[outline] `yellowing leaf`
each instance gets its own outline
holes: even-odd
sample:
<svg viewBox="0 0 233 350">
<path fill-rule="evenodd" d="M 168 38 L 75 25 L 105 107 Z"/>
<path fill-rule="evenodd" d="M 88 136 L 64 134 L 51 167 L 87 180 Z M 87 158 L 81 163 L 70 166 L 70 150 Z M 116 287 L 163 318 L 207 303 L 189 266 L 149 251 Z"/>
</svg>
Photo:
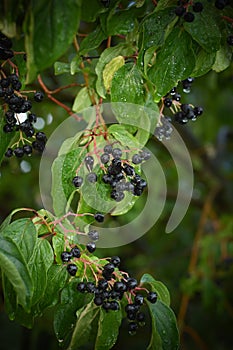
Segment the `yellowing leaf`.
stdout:
<svg viewBox="0 0 233 350">
<path fill-rule="evenodd" d="M 107 90 L 111 88 L 112 80 L 115 72 L 124 65 L 125 62 L 123 56 L 118 56 L 114 58 L 107 64 L 106 65 L 103 71 L 103 80 L 105 89 Z"/>
</svg>

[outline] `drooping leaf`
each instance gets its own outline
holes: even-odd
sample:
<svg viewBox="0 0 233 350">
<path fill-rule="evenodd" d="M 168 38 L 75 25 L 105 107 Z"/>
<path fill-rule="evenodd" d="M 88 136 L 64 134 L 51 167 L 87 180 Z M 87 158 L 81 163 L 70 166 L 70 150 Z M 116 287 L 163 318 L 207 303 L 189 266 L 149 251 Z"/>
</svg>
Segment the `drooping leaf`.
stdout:
<svg viewBox="0 0 233 350">
<path fill-rule="evenodd" d="M 34 250 L 36 233 L 34 226 L 29 219 L 22 219 L 14 222 L 1 231 L 0 236 L 0 265 L 3 272 L 13 287 L 17 295 L 18 303 L 22 305 L 25 310 L 30 310 L 33 293 L 33 282 L 28 265 L 27 264 L 30 257 Z"/>
<path fill-rule="evenodd" d="M 111 94 L 111 98 L 112 102 L 125 102 L 139 104 L 143 104 L 144 100 L 145 91 L 144 90 L 143 80 L 140 69 L 134 64 L 128 63 L 121 67 L 114 75 L 112 81 Z"/>
<path fill-rule="evenodd" d="M 123 44 L 119 44 L 115 46 L 105 49 L 102 53 L 99 59 L 95 69 L 97 76 L 96 88 L 99 95 L 104 98 L 106 93 L 104 85 L 103 72 L 107 64 L 112 61 L 115 57 L 122 56 L 124 56 L 132 54 L 133 50 L 132 46 L 127 46 Z"/>
<path fill-rule="evenodd" d="M 65 73 L 69 73 L 70 71 L 70 65 L 69 63 L 61 62 L 55 62 L 54 65 L 54 74 L 57 75 L 63 74 Z"/>
<path fill-rule="evenodd" d="M 108 37 L 107 36 L 104 32 L 100 26 L 97 27 L 97 28 L 86 37 L 83 39 L 80 45 L 79 55 L 83 55 L 98 47 L 99 47 L 103 40 L 104 40 Z"/>
<path fill-rule="evenodd" d="M 73 111 L 75 112 L 79 112 L 88 107 L 91 106 L 92 102 L 90 96 L 90 92 L 87 87 L 83 87 L 78 93 L 75 98 L 72 108 Z"/>
<path fill-rule="evenodd" d="M 203 49 L 201 49 L 198 53 L 196 57 L 196 60 L 194 69 L 191 75 L 191 76 L 196 77 L 201 76 L 205 74 L 212 69 L 213 65 L 215 61 L 216 56 L 216 52 L 208 52 Z"/>
<path fill-rule="evenodd" d="M 91 5 L 90 7 L 85 1 L 82 1 L 81 10 L 81 16 L 82 20 L 88 22 L 92 22 L 96 20 L 96 19 L 99 15 L 100 14 L 108 10 L 107 9 L 107 8 L 103 6 L 103 4 L 98 0 L 92 0 Z"/>
<path fill-rule="evenodd" d="M 200 46 L 208 52 L 217 52 L 220 48 L 221 34 L 219 26 L 219 18 L 216 14 L 212 4 L 205 3 L 205 5 L 202 12 L 195 14 L 195 19 L 192 23 L 184 22 L 184 28 Z"/>
<path fill-rule="evenodd" d="M 219 49 L 216 54 L 216 58 L 213 66 L 212 69 L 217 72 L 220 72 L 226 69 L 231 64 L 232 60 L 232 51 L 230 47 L 225 45 L 220 47 L 220 51 Z"/>
<path fill-rule="evenodd" d="M 174 19 L 178 20 L 174 11 L 174 7 L 170 7 L 160 11 L 154 11 L 151 15 L 147 16 L 140 26 L 141 44 L 141 49 L 146 50 L 152 46 L 153 46 L 155 50 L 163 44 L 167 34 L 172 27 L 175 23 Z"/>
<path fill-rule="evenodd" d="M 31 8 L 28 14 L 27 20 L 25 25 L 26 29 L 25 43 L 27 55 L 27 66 L 28 70 L 27 83 L 33 81 L 37 74 L 53 64 L 58 58 L 62 56 L 68 48 L 72 41 L 77 31 L 79 24 L 80 12 L 80 0 L 71 0 L 64 5 L 60 0 L 44 0 L 39 2 L 34 0 L 32 3 Z"/>
<path fill-rule="evenodd" d="M 186 78 L 190 75 L 194 68 L 195 62 L 195 57 L 192 48 L 192 40 L 189 34 L 184 31 L 180 30 L 179 28 L 175 28 L 168 36 L 164 45 L 158 53 L 155 64 L 149 69 L 148 74 L 149 79 L 152 81 L 156 88 L 156 92 L 154 97 L 155 101 L 159 101 L 172 87 L 176 86 L 178 81 Z"/>
<path fill-rule="evenodd" d="M 115 344 L 116 343 L 122 318 L 122 315 L 121 310 L 107 312 L 101 308 L 100 309 L 100 314 L 98 324 L 98 329 L 96 337 L 95 346 L 95 350 L 107 350 L 112 348 Z"/>
<path fill-rule="evenodd" d="M 105 89 L 107 90 L 111 88 L 111 85 L 114 74 L 119 68 L 123 66 L 125 62 L 123 56 L 118 56 L 114 58 L 107 64 L 106 65 L 103 71 L 103 81 Z"/>
<path fill-rule="evenodd" d="M 113 124 L 108 128 L 108 132 L 118 141 L 122 144 L 122 145 L 127 146 L 130 148 L 136 148 L 136 149 L 140 147 L 140 145 L 137 139 L 125 129 L 124 125 L 120 124 Z"/>
<path fill-rule="evenodd" d="M 62 290 L 61 295 L 61 303 L 57 307 L 55 311 L 54 320 L 54 328 L 56 336 L 59 342 L 63 347 L 67 347 L 70 342 L 77 318 L 76 315 L 77 310 L 81 309 L 85 305 L 90 301 L 90 296 L 83 294 L 77 292 L 76 287 L 78 281 L 72 281 Z"/>
<path fill-rule="evenodd" d="M 176 318 L 171 308 L 166 305 L 162 301 L 158 300 L 155 304 L 147 303 L 150 313 L 152 320 L 152 334 L 150 343 L 147 350 L 179 350 L 179 335 L 177 326 L 176 322 Z"/>
</svg>

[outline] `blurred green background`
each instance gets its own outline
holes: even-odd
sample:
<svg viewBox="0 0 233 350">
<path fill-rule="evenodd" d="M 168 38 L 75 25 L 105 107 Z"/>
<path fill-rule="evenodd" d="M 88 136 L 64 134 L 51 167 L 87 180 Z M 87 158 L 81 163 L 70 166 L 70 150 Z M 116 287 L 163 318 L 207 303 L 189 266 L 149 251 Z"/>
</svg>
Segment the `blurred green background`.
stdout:
<svg viewBox="0 0 233 350">
<path fill-rule="evenodd" d="M 160 219 L 150 231 L 136 242 L 114 249 L 99 249 L 97 255 L 102 256 L 119 255 L 122 260 L 122 267 L 139 279 L 144 272 L 152 274 L 157 280 L 161 280 L 168 288 L 171 294 L 172 307 L 178 318 L 181 334 L 181 350 L 228 350 L 232 348 L 233 304 L 233 210 L 233 96 L 233 65 L 219 75 L 212 72 L 201 78 L 195 80 L 190 94 L 181 93 L 183 102 L 204 106 L 204 114 L 196 121 L 184 126 L 176 126 L 187 145 L 193 162 L 195 181 L 192 201 L 184 218 L 172 234 L 165 234 L 166 224 L 176 199 L 177 183 L 176 169 L 169 155 L 160 142 L 152 138 L 148 145 L 159 161 L 165 173 L 168 190 L 166 204 Z M 0 172 L 0 222 L 15 208 L 24 206 L 40 209 L 42 205 L 38 186 L 40 157 L 34 156 L 26 159 L 27 164 L 22 165 L 22 160 L 13 158 L 3 162 Z M 60 349 L 52 329 L 53 309 L 42 318 L 37 320 L 33 329 L 28 330 L 8 320 L 4 310 L 4 303 L 1 293 L 0 310 L 0 350 L 38 350 L 42 348 L 50 350 Z M 45 122 L 44 130 L 48 136 L 67 116 L 66 112 L 46 98 L 42 104 L 35 104 L 33 109 Z M 132 348 L 136 350 L 144 350 L 149 339 L 149 316 L 147 326 L 141 329 L 135 337 L 128 336 L 124 321 L 115 350 Z M 54 77 L 53 72 L 49 70 L 42 75 L 48 87 L 52 89 L 68 83 L 67 77 Z M 121 217 L 113 219 L 123 223 L 128 221 L 143 207 L 143 197 L 136 204 L 133 210 Z M 75 90 L 63 92 L 58 95 L 59 100 L 68 105 L 72 103 L 75 94 Z M 24 172 L 25 166 L 28 172 Z"/>
</svg>

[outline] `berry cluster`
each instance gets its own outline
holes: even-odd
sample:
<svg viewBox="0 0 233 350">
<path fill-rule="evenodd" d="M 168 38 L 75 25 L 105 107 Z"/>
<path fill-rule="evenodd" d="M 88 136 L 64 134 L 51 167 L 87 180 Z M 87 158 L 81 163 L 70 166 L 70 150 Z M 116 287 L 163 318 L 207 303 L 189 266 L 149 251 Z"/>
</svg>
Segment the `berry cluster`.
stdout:
<svg viewBox="0 0 233 350">
<path fill-rule="evenodd" d="M 182 1 L 178 1 L 178 5 L 175 10 L 175 14 L 179 17 L 181 17 L 185 20 L 184 21 L 189 23 L 193 22 L 195 18 L 195 14 L 193 13 L 198 13 L 202 12 L 203 8 L 203 4 L 202 3 L 198 1 L 196 2 L 192 2 L 192 6 L 190 3 L 189 5 L 189 1 L 183 0 Z"/>
<path fill-rule="evenodd" d="M 123 153 L 120 148 L 113 148 L 111 144 L 109 144 L 104 147 L 103 152 L 100 157 L 100 161 L 104 169 L 104 174 L 101 180 L 106 184 L 111 185 L 111 198 L 118 202 L 124 199 L 125 196 L 124 191 L 132 192 L 131 193 L 136 196 L 140 196 L 143 192 L 147 185 L 146 181 L 140 177 L 140 175 L 136 174 L 134 166 L 130 165 L 128 160 L 121 158 Z M 87 181 L 94 184 L 97 180 L 97 174 L 92 171 L 94 164 L 94 158 L 91 156 L 87 156 L 84 160 L 85 164 L 90 173 L 86 177 Z M 131 159 L 132 164 L 136 165 L 141 163 L 149 159 L 151 155 L 149 151 L 143 150 L 138 153 L 134 154 Z M 83 183 L 83 177 L 76 175 L 72 180 L 73 184 L 76 188 L 80 188 Z"/>
<path fill-rule="evenodd" d="M 20 92 L 22 85 L 17 74 L 13 73 L 8 75 L 2 71 L 0 73 L 0 98 L 2 102 L 4 113 L 5 123 L 2 130 L 6 133 L 11 133 L 16 131 L 20 132 L 19 140 L 12 148 L 8 148 L 5 154 L 6 157 L 10 157 L 14 155 L 19 158 L 32 153 L 33 149 L 40 152 L 43 152 L 47 140 L 46 135 L 42 132 L 35 132 L 33 125 L 37 120 L 37 116 L 31 112 L 32 102 Z M 13 57 L 8 51 L 12 51 L 8 48 L 12 47 L 12 42 L 4 35 L 0 33 L 0 59 L 8 59 Z M 34 101 L 39 102 L 43 101 L 44 94 L 37 90 L 34 94 Z M 34 139 L 33 141 L 29 141 L 30 137 Z"/>
<path fill-rule="evenodd" d="M 116 311 L 120 309 L 120 301 L 125 296 L 129 302 L 125 307 L 127 318 L 130 321 L 128 325 L 128 330 L 131 335 L 135 334 L 139 326 L 145 325 L 145 313 L 140 310 L 144 303 L 144 296 L 140 293 L 144 292 L 148 301 L 154 304 L 157 300 L 157 294 L 154 292 L 149 292 L 143 288 L 140 288 L 136 279 L 130 277 L 126 274 L 119 279 L 114 271 L 119 272 L 120 260 L 119 256 L 113 256 L 108 263 L 103 266 L 101 273 L 96 282 L 96 283 L 88 281 L 86 282 L 79 282 L 77 285 L 77 290 L 82 293 L 90 293 L 94 295 L 93 301 L 95 305 L 100 306 L 107 312 L 111 310 Z"/>
<path fill-rule="evenodd" d="M 171 135 L 173 129 L 171 123 L 173 120 L 179 124 L 185 124 L 191 120 L 194 121 L 203 113 L 203 108 L 199 106 L 194 106 L 190 104 L 182 103 L 181 102 L 182 95 L 178 92 L 177 87 L 173 87 L 169 93 L 165 96 L 164 96 L 162 100 L 162 104 L 161 115 L 155 130 L 155 135 L 160 141 L 164 138 L 169 139 Z M 194 80 L 194 78 L 189 77 L 181 82 L 183 92 L 188 93 L 191 91 L 191 87 Z M 163 115 L 163 108 L 169 108 L 173 115 L 173 119 L 171 117 Z"/>
<path fill-rule="evenodd" d="M 155 136 L 161 141 L 164 139 L 162 138 L 168 139 L 166 140 L 170 139 L 171 134 L 173 130 L 171 123 L 171 118 L 167 116 L 161 116 L 161 117 L 156 127 L 155 132 Z"/>
</svg>

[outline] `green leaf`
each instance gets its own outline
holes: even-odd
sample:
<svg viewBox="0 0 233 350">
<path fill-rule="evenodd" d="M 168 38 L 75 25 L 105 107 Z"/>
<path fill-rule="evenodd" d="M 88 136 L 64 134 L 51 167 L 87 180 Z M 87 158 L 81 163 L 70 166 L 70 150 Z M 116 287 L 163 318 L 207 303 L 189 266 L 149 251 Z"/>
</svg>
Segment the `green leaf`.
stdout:
<svg viewBox="0 0 233 350">
<path fill-rule="evenodd" d="M 97 28 L 86 37 L 83 39 L 80 45 L 79 55 L 83 55 L 98 47 L 99 47 L 103 40 L 107 39 L 107 35 L 105 34 L 100 26 L 97 27 Z"/>
<path fill-rule="evenodd" d="M 200 46 L 208 52 L 217 52 L 220 48 L 221 34 L 220 29 L 218 24 L 219 18 L 216 14 L 212 4 L 205 3 L 205 5 L 202 12 L 195 14 L 195 19 L 192 23 L 184 22 L 184 28 Z"/>
<path fill-rule="evenodd" d="M 63 74 L 65 73 L 69 73 L 70 71 L 70 65 L 69 63 L 59 62 L 55 62 L 54 65 L 54 74 L 57 75 Z"/>
<path fill-rule="evenodd" d="M 32 305 L 35 305 L 44 295 L 47 283 L 47 273 L 48 270 L 52 264 L 54 259 L 53 251 L 49 243 L 44 239 L 37 239 L 37 243 L 35 247 L 34 252 L 28 264 L 34 287 L 33 295 L 32 300 Z"/>
<path fill-rule="evenodd" d="M 121 34 L 122 35 L 126 35 L 130 32 L 134 30 L 137 25 L 136 17 L 137 13 L 135 10 L 131 9 L 125 9 L 127 10 L 115 11 L 114 11 L 113 15 L 111 12 L 109 16 L 108 15 L 106 26 L 106 31 L 108 35 L 108 36 L 112 36 Z"/>
<path fill-rule="evenodd" d="M 151 15 L 147 16 L 140 26 L 141 44 L 142 50 L 146 50 L 152 46 L 154 47 L 154 51 L 164 43 L 168 30 L 172 28 L 168 27 L 171 22 L 173 27 L 177 19 L 177 18 L 174 12 L 174 7 L 170 7 L 160 11 L 154 11 Z"/>
<path fill-rule="evenodd" d="M 90 22 L 94 22 L 99 15 L 99 14 L 104 12 L 107 11 L 107 8 L 102 5 L 101 1 L 97 0 L 92 0 L 90 7 L 85 1 L 82 2 L 81 11 L 81 18 L 83 21 Z"/>
<path fill-rule="evenodd" d="M 141 279 L 140 282 L 140 284 L 145 285 L 149 285 L 151 291 L 153 291 L 157 293 L 159 300 L 160 300 L 164 303 L 169 306 L 170 304 L 170 295 L 168 290 L 165 285 L 161 282 L 160 281 L 156 281 L 150 274 L 144 274 Z"/>
<path fill-rule="evenodd" d="M 125 126 L 120 124 L 113 124 L 108 128 L 108 132 L 118 141 L 124 146 L 128 146 L 130 148 L 139 148 L 140 146 L 140 145 L 137 139 L 125 129 Z"/>
<path fill-rule="evenodd" d="M 55 311 L 54 318 L 54 328 L 56 336 L 60 344 L 65 347 L 69 344 L 71 339 L 75 324 L 77 319 L 76 315 L 76 311 L 81 308 L 90 301 L 90 296 L 85 294 L 78 293 L 76 287 L 78 281 L 76 280 L 71 282 L 62 290 L 61 295 L 61 303 L 57 307 Z"/>
<path fill-rule="evenodd" d="M 152 321 L 152 335 L 150 343 L 147 350 L 179 350 L 179 335 L 177 326 L 176 322 L 176 318 L 172 310 L 165 304 L 159 300 L 154 304 L 149 303 L 151 302 L 147 302 L 148 307 L 151 315 Z"/>
<path fill-rule="evenodd" d="M 216 59 L 212 68 L 214 71 L 219 72 L 220 72 L 226 69 L 231 64 L 232 58 L 232 51 L 230 47 L 226 45 L 222 46 L 218 52 L 217 50 Z"/>
<path fill-rule="evenodd" d="M 70 64 L 70 74 L 73 75 L 77 73 L 81 72 L 80 63 L 81 65 L 82 59 L 80 56 L 76 55 L 72 60 Z"/>
<path fill-rule="evenodd" d="M 2 109 L 0 109 L 0 165 L 5 155 L 5 153 L 8 148 L 10 145 L 15 135 L 15 132 L 10 133 L 6 133 L 3 131 L 3 127 L 5 123 L 4 120 L 4 115 Z"/>
<path fill-rule="evenodd" d="M 141 72 L 137 66 L 133 64 L 129 63 L 121 67 L 114 75 L 112 82 L 111 94 L 111 98 L 112 102 L 126 102 L 138 104 L 143 104 L 145 91 L 144 90 L 143 80 Z"/>
<path fill-rule="evenodd" d="M 121 324 L 122 316 L 121 310 L 107 312 L 101 308 L 100 309 L 100 314 L 98 324 L 98 329 L 96 337 L 95 348 L 95 350 L 108 350 L 112 348 L 115 344 L 116 343 L 119 331 L 119 328 Z"/>
<path fill-rule="evenodd" d="M 64 5 L 60 0 L 45 0 L 39 1 L 33 0 L 30 12 L 29 12 L 27 20 L 25 24 L 26 30 L 25 43 L 27 55 L 27 66 L 28 70 L 27 83 L 33 81 L 37 74 L 53 64 L 55 61 L 65 53 L 72 41 L 77 31 L 79 24 L 80 12 L 80 0 L 71 0 Z"/>
<path fill-rule="evenodd" d="M 55 306 L 58 303 L 61 289 L 64 287 L 67 281 L 68 277 L 66 266 L 62 265 L 53 265 L 48 269 L 47 276 L 47 284 L 45 289 L 44 292 L 43 298 L 40 300 L 39 305 L 39 309 L 43 311 L 47 308 Z"/>
<path fill-rule="evenodd" d="M 61 258 L 61 254 L 64 250 L 65 242 L 64 234 L 57 232 L 56 235 L 53 236 L 52 241 L 53 248 L 55 257 L 57 263 L 61 264 L 62 262 Z"/>
<path fill-rule="evenodd" d="M 98 61 L 95 69 L 97 76 L 96 88 L 97 92 L 101 97 L 105 98 L 106 91 L 105 90 L 104 84 L 103 73 L 104 70 L 106 65 L 114 59 L 114 58 L 120 56 L 118 55 L 124 56 L 132 54 L 133 50 L 132 47 L 124 45 L 125 44 L 120 44 L 113 47 L 108 48 L 103 51 Z"/>
<path fill-rule="evenodd" d="M 196 61 L 194 69 L 191 75 L 192 77 L 196 77 L 201 76 L 205 74 L 211 70 L 213 65 L 215 61 L 216 56 L 216 52 L 208 52 L 203 49 L 201 49 L 197 55 L 196 57 Z"/>
<path fill-rule="evenodd" d="M 178 81 L 187 78 L 194 69 L 195 61 L 195 57 L 192 48 L 192 41 L 190 35 L 185 32 L 180 30 L 179 28 L 175 28 L 168 36 L 164 45 L 158 53 L 155 64 L 152 66 L 148 72 L 148 77 L 153 83 L 156 87 L 156 93 L 154 97 L 155 101 L 157 102 L 173 87 L 177 85 Z"/>
<path fill-rule="evenodd" d="M 103 71 L 103 81 L 105 89 L 108 90 L 111 88 L 111 85 L 114 74 L 119 68 L 123 66 L 125 62 L 123 56 L 118 56 L 114 58 L 105 66 L 105 67 Z"/>
<path fill-rule="evenodd" d="M 13 287 L 17 295 L 18 303 L 22 305 L 27 310 L 29 310 L 31 306 L 31 301 L 33 293 L 33 283 L 27 263 L 28 258 L 32 253 L 34 249 L 34 236 L 36 235 L 34 227 L 30 221 L 23 218 L 20 222 L 16 221 L 11 224 L 0 233 L 0 267 Z"/>
<path fill-rule="evenodd" d="M 76 112 L 80 112 L 84 109 L 90 106 L 91 106 L 92 102 L 90 96 L 90 92 L 88 88 L 87 87 L 83 87 L 78 93 L 75 98 L 72 108 L 73 111 Z"/>
<path fill-rule="evenodd" d="M 54 161 L 52 167 L 52 191 L 53 205 L 54 211 L 56 216 L 61 216 L 65 214 L 69 198 L 76 189 L 73 185 L 72 180 L 75 175 L 76 169 L 80 166 L 84 159 L 87 152 L 85 148 L 80 147 L 76 147 L 70 151 L 57 157 Z M 83 165 L 79 172 L 80 176 L 84 175 Z"/>
<path fill-rule="evenodd" d="M 76 312 L 77 319 L 70 344 L 68 348 L 68 350 L 76 350 L 81 349 L 83 345 L 87 344 L 95 338 L 96 330 L 96 322 L 98 321 L 99 313 L 99 309 L 96 305 L 91 302 L 86 306 L 87 305 L 84 306 Z"/>
</svg>

